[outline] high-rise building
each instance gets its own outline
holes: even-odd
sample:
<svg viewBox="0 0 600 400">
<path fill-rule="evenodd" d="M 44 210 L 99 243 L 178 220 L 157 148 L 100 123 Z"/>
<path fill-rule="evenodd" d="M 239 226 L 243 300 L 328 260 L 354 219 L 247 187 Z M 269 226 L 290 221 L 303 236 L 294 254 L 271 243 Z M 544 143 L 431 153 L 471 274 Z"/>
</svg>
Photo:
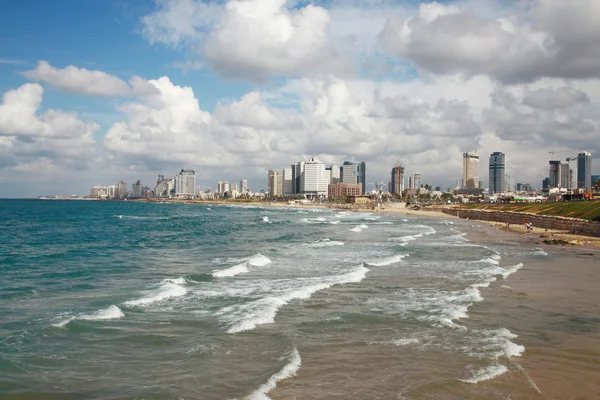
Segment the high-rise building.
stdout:
<svg viewBox="0 0 600 400">
<path fill-rule="evenodd" d="M 269 197 L 283 197 L 283 172 L 280 170 L 268 170 L 268 193 Z"/>
<path fill-rule="evenodd" d="M 139 179 L 136 183 L 132 184 L 132 196 L 135 198 L 142 198 L 143 191 L 142 190 L 142 186 L 140 181 Z"/>
<path fill-rule="evenodd" d="M 247 179 L 243 179 L 240 181 L 240 185 L 239 189 L 240 193 L 244 193 L 248 190 L 248 186 Z"/>
<path fill-rule="evenodd" d="M 322 161 L 315 157 L 314 157 L 304 163 L 304 171 L 301 177 L 301 188 L 303 193 L 307 196 L 313 197 L 318 196 L 327 196 L 329 181 L 325 169 L 325 165 Z"/>
<path fill-rule="evenodd" d="M 301 161 L 296 164 L 292 164 L 293 190 L 293 194 L 301 194 L 304 190 L 302 186 L 302 177 L 304 173 L 305 161 Z"/>
<path fill-rule="evenodd" d="M 366 189 L 366 164 L 362 162 L 345 161 L 340 169 L 340 178 L 342 183 L 353 184 L 360 184 L 362 188 L 362 194 L 364 194 Z"/>
<path fill-rule="evenodd" d="M 594 187 L 597 181 L 600 180 L 600 175 L 591 175 L 591 183 L 592 187 Z"/>
<path fill-rule="evenodd" d="M 495 152 L 490 155 L 489 164 L 489 191 L 490 195 L 497 193 L 503 193 L 506 187 L 505 172 L 505 154 L 499 152 Z"/>
<path fill-rule="evenodd" d="M 479 157 L 476 153 L 472 152 L 463 153 L 463 181 L 462 186 L 468 188 L 474 189 L 479 187 Z"/>
<path fill-rule="evenodd" d="M 193 196 L 195 193 L 195 171 L 192 169 L 181 169 L 180 173 L 176 175 L 175 180 L 175 195 L 178 197 Z"/>
<path fill-rule="evenodd" d="M 391 172 L 390 193 L 397 195 L 401 195 L 404 190 L 404 167 L 398 163 L 392 170 Z"/>
<path fill-rule="evenodd" d="M 561 162 L 560 165 L 560 176 L 561 174 L 560 183 L 560 187 L 563 188 L 569 189 L 571 186 L 571 173 L 570 166 L 568 162 Z"/>
<path fill-rule="evenodd" d="M 117 197 L 118 197 L 122 199 L 127 197 L 127 186 L 126 182 L 122 181 L 120 181 L 118 185 L 118 193 Z"/>
<path fill-rule="evenodd" d="M 550 179 L 549 177 L 545 177 L 542 183 L 542 187 L 543 189 L 547 189 L 551 187 L 550 183 Z"/>
<path fill-rule="evenodd" d="M 409 189 L 420 189 L 421 185 L 421 173 L 412 173 L 409 178 Z"/>
<path fill-rule="evenodd" d="M 339 183 L 341 181 L 340 174 L 340 167 L 335 164 L 332 164 L 329 168 L 331 172 L 330 183 L 333 184 Z"/>
<path fill-rule="evenodd" d="M 561 161 L 552 160 L 550 161 L 549 162 L 549 171 L 550 187 L 553 188 L 561 186 Z"/>
<path fill-rule="evenodd" d="M 577 188 L 588 190 L 591 190 L 592 185 L 591 178 L 591 154 L 587 152 L 582 152 L 578 154 L 577 161 Z"/>
<path fill-rule="evenodd" d="M 284 168 L 282 172 L 283 172 L 282 181 L 283 179 L 283 196 L 289 197 L 294 195 L 294 184 L 293 169 L 290 165 L 290 167 Z"/>
</svg>

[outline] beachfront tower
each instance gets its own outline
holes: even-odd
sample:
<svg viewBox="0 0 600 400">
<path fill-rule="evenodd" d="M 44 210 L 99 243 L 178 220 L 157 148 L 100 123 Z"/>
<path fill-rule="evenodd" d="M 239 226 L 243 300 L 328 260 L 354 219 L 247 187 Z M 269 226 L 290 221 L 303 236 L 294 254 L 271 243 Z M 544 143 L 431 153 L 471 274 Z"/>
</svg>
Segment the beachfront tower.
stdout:
<svg viewBox="0 0 600 400">
<path fill-rule="evenodd" d="M 404 190 L 404 167 L 398 163 L 391 171 L 391 178 L 390 193 L 397 195 L 401 195 Z"/>
<path fill-rule="evenodd" d="M 550 161 L 549 162 L 549 169 L 550 187 L 553 188 L 560 187 L 561 185 L 561 161 L 552 160 Z"/>
<path fill-rule="evenodd" d="M 365 162 L 344 161 L 344 162 L 340 169 L 340 177 L 342 183 L 351 184 L 360 184 L 362 188 L 362 194 L 364 194 L 366 189 L 366 166 Z"/>
<path fill-rule="evenodd" d="M 474 189 L 479 187 L 479 157 L 476 153 L 472 152 L 463 153 L 463 179 L 462 186 L 466 188 Z"/>
<path fill-rule="evenodd" d="M 498 193 L 503 193 L 505 190 L 505 154 L 501 152 L 495 152 L 490 155 L 489 164 L 489 191 L 490 195 Z"/>
<path fill-rule="evenodd" d="M 195 171 L 192 169 L 181 169 L 180 173 L 176 175 L 175 180 L 175 195 L 178 197 L 194 196 L 195 192 Z"/>
<path fill-rule="evenodd" d="M 283 196 L 283 170 L 268 170 L 268 193 L 271 198 L 279 197 Z"/>
<path fill-rule="evenodd" d="M 577 188 L 588 190 L 591 190 L 592 185 L 591 176 L 591 154 L 587 152 L 582 152 L 578 154 L 577 161 Z"/>
</svg>

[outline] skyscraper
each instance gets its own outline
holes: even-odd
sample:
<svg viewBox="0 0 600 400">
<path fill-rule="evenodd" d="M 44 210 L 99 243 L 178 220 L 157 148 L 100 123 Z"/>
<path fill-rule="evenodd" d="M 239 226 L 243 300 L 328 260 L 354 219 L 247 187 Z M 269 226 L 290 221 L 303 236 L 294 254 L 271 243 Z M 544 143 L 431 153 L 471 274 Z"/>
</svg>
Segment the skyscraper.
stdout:
<svg viewBox="0 0 600 400">
<path fill-rule="evenodd" d="M 479 187 L 479 157 L 476 153 L 472 152 L 463 153 L 463 181 L 462 186 L 471 189 Z"/>
<path fill-rule="evenodd" d="M 281 170 L 268 170 L 268 193 L 270 197 L 281 197 L 283 194 L 283 174 Z"/>
<path fill-rule="evenodd" d="M 578 154 L 577 161 L 577 188 L 588 190 L 591 190 L 592 185 L 591 178 L 591 154 L 587 152 L 582 152 Z"/>
<path fill-rule="evenodd" d="M 240 193 L 244 193 L 248 190 L 248 186 L 247 179 L 242 179 L 240 182 L 240 188 L 239 186 Z"/>
<path fill-rule="evenodd" d="M 357 162 L 345 161 L 340 169 L 340 177 L 342 183 L 353 184 L 360 184 L 362 188 L 362 194 L 364 194 L 366 189 L 366 164 L 363 162 Z"/>
<path fill-rule="evenodd" d="M 390 191 L 392 194 L 401 195 L 404 190 L 404 167 L 398 163 L 391 171 L 391 180 Z"/>
<path fill-rule="evenodd" d="M 490 155 L 489 164 L 489 191 L 490 195 L 497 193 L 504 193 L 506 185 L 505 180 L 505 155 L 501 152 L 495 152 Z"/>
<path fill-rule="evenodd" d="M 561 162 L 560 165 L 560 171 L 561 175 L 560 184 L 561 188 L 565 188 L 568 189 L 572 186 L 570 181 L 571 177 L 571 173 L 570 166 L 568 162 Z"/>
<path fill-rule="evenodd" d="M 181 169 L 180 173 L 176 175 L 175 180 L 175 193 L 177 197 L 186 196 L 193 196 L 195 192 L 195 171 L 191 169 Z"/>
<path fill-rule="evenodd" d="M 421 173 L 412 173 L 410 177 L 409 178 L 409 189 L 419 189 L 421 186 Z"/>
<path fill-rule="evenodd" d="M 301 187 L 304 194 L 311 197 L 320 196 L 327 196 L 328 190 L 329 180 L 327 176 L 324 163 L 316 157 L 314 157 L 304 163 L 304 171 L 301 177 Z"/>
<path fill-rule="evenodd" d="M 551 188 L 555 188 L 561 186 L 561 161 L 552 160 L 550 161 L 549 162 L 549 172 L 550 186 Z"/>
<path fill-rule="evenodd" d="M 293 196 L 294 194 L 294 179 L 292 171 L 292 167 L 288 167 L 283 169 L 283 174 L 282 178 L 283 182 L 283 196 Z"/>
</svg>

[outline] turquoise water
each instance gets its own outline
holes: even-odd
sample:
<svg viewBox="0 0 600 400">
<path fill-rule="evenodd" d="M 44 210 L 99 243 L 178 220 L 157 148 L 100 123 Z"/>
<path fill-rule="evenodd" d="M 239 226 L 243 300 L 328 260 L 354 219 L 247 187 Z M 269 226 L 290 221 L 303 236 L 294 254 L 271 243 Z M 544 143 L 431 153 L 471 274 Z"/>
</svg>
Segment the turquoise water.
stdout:
<svg viewBox="0 0 600 400">
<path fill-rule="evenodd" d="M 465 398 L 506 398 L 483 383 L 504 378 L 504 393 L 538 393 L 513 361 L 525 351 L 517 336 L 496 313 L 496 306 L 484 303 L 484 290 L 506 286 L 504 280 L 528 262 L 545 258 L 544 250 L 514 243 L 475 243 L 465 236 L 474 228 L 466 221 L 421 219 L 381 214 L 227 206 L 76 201 L 5 201 L 0 201 L 0 393 L 6 398 L 56 399 L 175 398 L 198 399 L 243 398 L 375 398 Z"/>
</svg>

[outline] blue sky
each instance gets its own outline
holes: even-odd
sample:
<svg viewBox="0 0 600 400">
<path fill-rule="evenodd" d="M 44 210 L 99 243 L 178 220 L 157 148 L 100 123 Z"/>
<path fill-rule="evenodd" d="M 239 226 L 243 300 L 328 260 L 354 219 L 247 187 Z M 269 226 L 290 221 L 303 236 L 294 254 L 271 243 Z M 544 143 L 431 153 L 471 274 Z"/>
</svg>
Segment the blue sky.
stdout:
<svg viewBox="0 0 600 400">
<path fill-rule="evenodd" d="M 91 184 L 141 180 L 151 186 L 158 171 L 171 176 L 181 167 L 197 168 L 199 186 L 214 187 L 216 181 L 248 178 L 252 189 L 265 188 L 267 171 L 315 155 L 330 163 L 350 159 L 367 161 L 372 181 L 388 181 L 389 169 L 399 160 L 406 160 L 408 172 L 421 172 L 426 183 L 449 188 L 461 175 L 461 154 L 477 145 L 481 152 L 505 151 L 516 180 L 534 183 L 547 174 L 548 148 L 598 152 L 600 89 L 600 59 L 593 48 L 600 31 L 600 6 L 593 0 L 582 0 L 578 7 L 552 0 L 533 0 L 527 3 L 497 0 L 423 1 L 380 0 L 287 0 L 229 0 L 206 2 L 199 0 L 65 0 L 61 1 L 5 0 L 0 6 L 0 94 L 9 95 L 0 106 L 0 195 L 34 195 L 57 192 L 85 194 Z M 142 93 L 128 83 L 136 75 L 155 94 Z M 50 71 L 40 71 L 40 61 L 47 61 Z M 558 28 L 563 24 L 581 28 L 568 31 Z M 480 176 L 485 182 L 486 172 L 482 161 Z M 175 67 L 189 62 L 196 68 Z"/>
</svg>

